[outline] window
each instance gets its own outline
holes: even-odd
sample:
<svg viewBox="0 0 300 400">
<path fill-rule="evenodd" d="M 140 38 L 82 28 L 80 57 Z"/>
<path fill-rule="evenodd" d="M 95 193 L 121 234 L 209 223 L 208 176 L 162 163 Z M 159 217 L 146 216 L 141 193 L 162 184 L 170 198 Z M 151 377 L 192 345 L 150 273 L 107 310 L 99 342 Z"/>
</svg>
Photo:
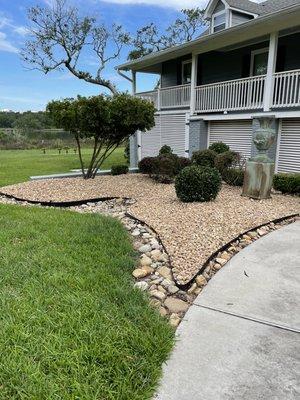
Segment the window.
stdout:
<svg viewBox="0 0 300 400">
<path fill-rule="evenodd" d="M 214 15 L 213 14 L 212 21 L 212 32 L 217 32 L 225 29 L 226 27 L 226 14 L 225 12 L 221 12 Z"/>
<path fill-rule="evenodd" d="M 191 60 L 186 61 L 182 62 L 182 84 L 190 84 L 191 82 L 192 67 L 192 63 Z"/>
<path fill-rule="evenodd" d="M 264 49 L 257 50 L 252 52 L 251 57 L 251 68 L 250 75 L 253 76 L 265 75 L 267 73 L 268 59 L 268 48 L 264 48 Z"/>
</svg>

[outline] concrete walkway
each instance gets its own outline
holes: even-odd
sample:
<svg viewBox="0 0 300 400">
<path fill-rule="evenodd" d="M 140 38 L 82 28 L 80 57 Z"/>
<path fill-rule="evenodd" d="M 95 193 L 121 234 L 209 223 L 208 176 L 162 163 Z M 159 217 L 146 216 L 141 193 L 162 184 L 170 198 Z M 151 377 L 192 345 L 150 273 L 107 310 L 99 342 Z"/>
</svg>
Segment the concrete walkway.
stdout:
<svg viewBox="0 0 300 400">
<path fill-rule="evenodd" d="M 156 399 L 161 400 L 293 400 L 300 399 L 300 222 L 296 222 L 262 238 L 239 253 L 213 278 L 188 312 L 178 331 L 178 343 L 170 359 L 165 367 L 160 389 Z"/>
</svg>

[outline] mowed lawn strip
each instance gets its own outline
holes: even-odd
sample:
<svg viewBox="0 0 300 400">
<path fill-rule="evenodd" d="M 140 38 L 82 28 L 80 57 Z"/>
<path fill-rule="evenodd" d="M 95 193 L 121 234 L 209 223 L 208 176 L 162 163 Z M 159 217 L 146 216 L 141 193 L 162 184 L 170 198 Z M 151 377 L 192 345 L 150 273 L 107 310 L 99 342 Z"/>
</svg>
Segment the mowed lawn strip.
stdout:
<svg viewBox="0 0 300 400">
<path fill-rule="evenodd" d="M 151 398 L 161 372 L 161 365 L 166 359 L 173 345 L 173 330 L 149 305 L 146 295 L 133 287 L 131 272 L 134 267 L 134 254 L 128 234 L 117 220 L 99 215 L 77 214 L 69 211 L 0 205 L 0 302 L 1 312 L 0 335 L 0 399 L 12 399 L 49 400 L 53 399 L 108 400 L 143 400 Z"/>
<path fill-rule="evenodd" d="M 16 183 L 27 181 L 31 176 L 38 175 L 43 175 L 59 173 L 67 173 L 74 169 L 80 169 L 80 165 L 78 155 L 74 153 L 73 149 L 69 150 L 68 155 L 63 149 L 60 155 L 58 150 L 47 150 L 45 155 L 41 149 L 35 150 L 0 150 L 0 186 L 4 186 Z M 101 169 L 110 169 L 112 165 L 127 163 L 124 157 L 124 148 L 120 147 L 105 161 Z M 83 157 L 86 164 L 90 158 L 92 153 L 92 149 L 83 149 Z"/>
</svg>

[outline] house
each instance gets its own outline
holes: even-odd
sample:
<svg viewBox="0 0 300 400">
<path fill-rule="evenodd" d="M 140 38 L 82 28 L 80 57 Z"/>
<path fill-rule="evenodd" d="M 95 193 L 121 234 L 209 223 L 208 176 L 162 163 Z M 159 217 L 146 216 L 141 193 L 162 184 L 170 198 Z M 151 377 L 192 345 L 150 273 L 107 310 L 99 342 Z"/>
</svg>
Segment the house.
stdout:
<svg viewBox="0 0 300 400">
<path fill-rule="evenodd" d="M 227 143 L 230 148 L 243 154 L 247 159 L 256 153 L 252 143 L 252 136 L 259 125 L 258 118 L 262 116 L 270 117 L 276 132 L 277 140 L 270 150 L 270 156 L 275 160 L 277 172 L 300 172 L 300 0 L 269 0 L 260 3 L 248 0 L 210 0 L 207 6 L 205 16 L 209 24 L 208 30 L 197 39 L 123 64 L 118 67 L 119 72 L 124 75 L 124 71 L 132 71 L 132 84 L 134 94 L 154 102 L 157 108 L 156 125 L 150 132 L 144 133 L 138 132 L 131 140 L 130 147 L 132 168 L 143 157 L 156 155 L 162 145 L 167 144 L 180 156 L 191 156 L 194 151 L 207 148 L 212 142 L 221 141 Z M 136 73 L 155 73 L 160 75 L 160 87 L 156 90 L 143 93 L 136 93 Z"/>
</svg>

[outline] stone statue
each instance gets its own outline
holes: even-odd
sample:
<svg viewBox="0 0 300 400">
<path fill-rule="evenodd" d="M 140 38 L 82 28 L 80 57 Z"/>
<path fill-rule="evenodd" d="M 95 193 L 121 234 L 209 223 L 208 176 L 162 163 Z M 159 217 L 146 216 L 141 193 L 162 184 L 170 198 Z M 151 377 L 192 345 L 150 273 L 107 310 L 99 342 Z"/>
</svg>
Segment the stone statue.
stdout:
<svg viewBox="0 0 300 400">
<path fill-rule="evenodd" d="M 242 195 L 245 196 L 256 199 L 266 199 L 270 197 L 275 167 L 274 162 L 269 158 L 267 152 L 275 141 L 276 136 L 275 129 L 271 127 L 275 118 L 267 117 L 259 117 L 260 127 L 256 131 L 253 137 L 253 141 L 259 153 L 254 157 L 247 161 Z"/>
</svg>

